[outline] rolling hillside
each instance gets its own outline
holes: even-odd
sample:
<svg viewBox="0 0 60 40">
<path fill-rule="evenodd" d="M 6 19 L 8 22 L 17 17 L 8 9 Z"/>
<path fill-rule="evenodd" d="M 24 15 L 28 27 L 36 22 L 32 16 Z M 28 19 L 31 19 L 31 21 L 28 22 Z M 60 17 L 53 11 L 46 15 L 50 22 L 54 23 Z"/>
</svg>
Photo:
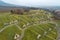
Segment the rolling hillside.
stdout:
<svg viewBox="0 0 60 40">
<path fill-rule="evenodd" d="M 56 40 L 57 36 L 56 24 L 54 22 L 51 17 L 53 16 L 51 13 L 43 10 L 30 10 L 29 12 L 25 12 L 23 13 L 25 14 L 21 15 L 16 14 L 6 13 L 1 14 L 0 12 L 0 40 Z"/>
</svg>

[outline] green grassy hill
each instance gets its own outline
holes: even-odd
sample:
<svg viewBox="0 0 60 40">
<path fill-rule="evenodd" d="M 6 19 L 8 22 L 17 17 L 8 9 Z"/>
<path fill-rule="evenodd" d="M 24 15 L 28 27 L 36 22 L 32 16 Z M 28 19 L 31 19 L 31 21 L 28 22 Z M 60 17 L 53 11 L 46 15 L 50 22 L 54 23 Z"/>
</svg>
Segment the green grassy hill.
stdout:
<svg viewBox="0 0 60 40">
<path fill-rule="evenodd" d="M 49 12 L 42 10 L 31 10 L 28 12 L 24 12 L 24 14 L 22 15 L 15 14 L 5 13 L 0 13 L 0 40 L 19 40 L 17 39 L 22 40 L 56 40 L 57 36 L 57 34 L 56 25 L 55 25 L 53 20 L 51 18 L 53 15 Z M 15 39 L 16 38 L 14 38 L 16 34 L 17 34 L 20 36 Z"/>
</svg>

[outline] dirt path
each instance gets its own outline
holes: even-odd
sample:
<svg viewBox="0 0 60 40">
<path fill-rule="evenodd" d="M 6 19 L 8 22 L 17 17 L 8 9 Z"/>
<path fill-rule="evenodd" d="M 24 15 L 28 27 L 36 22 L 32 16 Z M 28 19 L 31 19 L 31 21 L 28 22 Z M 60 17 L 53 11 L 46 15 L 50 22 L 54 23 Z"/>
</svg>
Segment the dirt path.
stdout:
<svg viewBox="0 0 60 40">
<path fill-rule="evenodd" d="M 11 25 L 6 25 L 8 26 L 3 26 L 5 27 L 1 29 L 0 32 L 4 31 L 6 28 L 11 27 Z M 14 25 L 13 23 L 12 25 Z"/>
</svg>

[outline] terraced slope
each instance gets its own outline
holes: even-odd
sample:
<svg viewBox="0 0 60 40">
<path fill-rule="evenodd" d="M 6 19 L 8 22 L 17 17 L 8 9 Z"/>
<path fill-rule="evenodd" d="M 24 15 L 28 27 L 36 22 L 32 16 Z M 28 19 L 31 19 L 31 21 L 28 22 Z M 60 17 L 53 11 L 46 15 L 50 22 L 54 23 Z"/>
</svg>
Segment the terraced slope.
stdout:
<svg viewBox="0 0 60 40">
<path fill-rule="evenodd" d="M 57 37 L 56 25 L 55 24 L 54 25 L 52 19 L 51 19 L 52 15 L 50 13 L 43 10 L 31 10 L 31 11 L 29 11 L 28 13 L 25 13 L 24 15 L 16 15 L 16 14 L 10 14 L 10 13 L 2 14 L 0 15 L 0 40 L 56 40 Z M 15 38 L 15 34 L 17 38 Z M 16 35 L 16 34 L 18 34 Z M 17 36 L 18 35 L 18 36 Z"/>
</svg>

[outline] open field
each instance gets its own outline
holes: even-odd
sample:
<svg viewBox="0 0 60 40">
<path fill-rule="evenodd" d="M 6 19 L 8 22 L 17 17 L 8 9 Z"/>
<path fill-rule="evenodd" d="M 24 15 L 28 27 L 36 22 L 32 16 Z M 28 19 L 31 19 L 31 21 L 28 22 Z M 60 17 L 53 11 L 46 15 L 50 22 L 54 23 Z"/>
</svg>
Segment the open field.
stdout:
<svg viewBox="0 0 60 40">
<path fill-rule="evenodd" d="M 47 12 L 43 10 L 31 10 L 28 12 L 24 12 L 24 14 L 23 15 L 13 14 L 8 13 L 10 12 L 6 13 L 0 13 L 0 40 L 56 40 L 57 36 L 57 34 L 56 25 L 52 23 L 54 21 L 51 19 L 52 15 L 50 12 Z M 14 37 L 17 33 L 19 36 L 17 39 L 14 39 Z"/>
</svg>

